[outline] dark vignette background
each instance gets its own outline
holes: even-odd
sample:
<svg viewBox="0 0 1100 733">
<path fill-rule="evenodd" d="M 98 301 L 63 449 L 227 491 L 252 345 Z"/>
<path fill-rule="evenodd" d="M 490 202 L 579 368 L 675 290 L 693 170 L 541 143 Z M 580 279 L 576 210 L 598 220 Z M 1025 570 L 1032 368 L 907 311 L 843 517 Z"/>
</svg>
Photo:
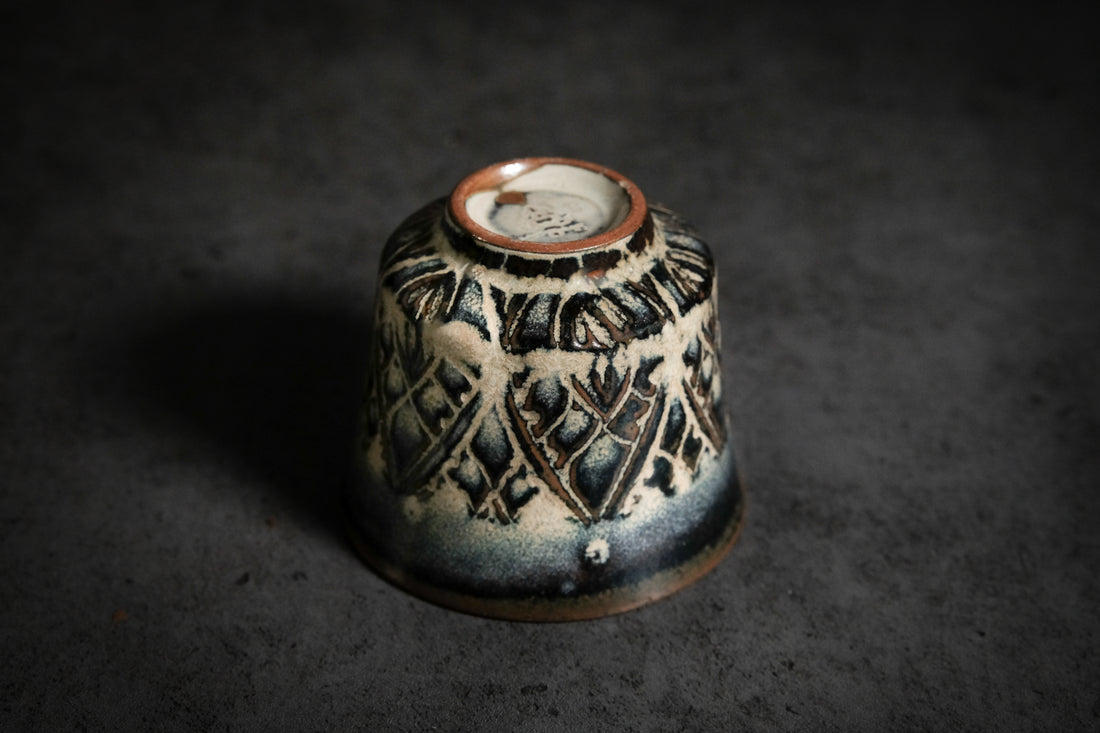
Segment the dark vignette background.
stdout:
<svg viewBox="0 0 1100 733">
<path fill-rule="evenodd" d="M 104 3 L 82 10 L 32 3 L 3 10 L 2 215 L 0 262 L 0 729 L 730 730 L 977 729 L 1095 730 L 1099 724 L 1100 415 L 1098 63 L 1093 25 L 1064 5 L 1006 8 L 921 3 L 823 8 L 752 2 L 718 14 L 672 2 L 627 4 L 224 3 Z M 610 165 L 695 222 L 714 248 L 720 270 L 726 387 L 752 506 L 743 538 L 716 572 L 682 594 L 646 609 L 597 622 L 543 626 L 507 624 L 458 615 L 412 599 L 364 570 L 343 539 L 336 493 L 346 462 L 369 338 L 374 269 L 383 240 L 404 216 L 487 162 L 529 153 L 577 156 Z"/>
</svg>

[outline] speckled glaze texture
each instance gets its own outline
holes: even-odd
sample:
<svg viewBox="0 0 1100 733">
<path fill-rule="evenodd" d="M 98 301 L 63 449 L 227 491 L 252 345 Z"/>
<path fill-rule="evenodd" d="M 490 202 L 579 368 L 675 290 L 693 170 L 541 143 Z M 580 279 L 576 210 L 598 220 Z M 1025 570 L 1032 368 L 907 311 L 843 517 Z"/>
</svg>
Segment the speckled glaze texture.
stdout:
<svg viewBox="0 0 1100 733">
<path fill-rule="evenodd" d="M 371 369 L 348 509 L 356 546 L 371 566 L 402 587 L 440 604 L 483 615 L 522 620 L 563 620 L 595 617 L 623 611 L 670 594 L 707 572 L 733 544 L 742 521 L 743 499 L 721 399 L 715 271 L 707 247 L 677 214 L 648 205 L 632 183 L 614 172 L 580 161 L 541 158 L 497 164 L 464 180 L 449 199 L 436 200 L 410 216 L 390 238 L 382 256 Z"/>
</svg>

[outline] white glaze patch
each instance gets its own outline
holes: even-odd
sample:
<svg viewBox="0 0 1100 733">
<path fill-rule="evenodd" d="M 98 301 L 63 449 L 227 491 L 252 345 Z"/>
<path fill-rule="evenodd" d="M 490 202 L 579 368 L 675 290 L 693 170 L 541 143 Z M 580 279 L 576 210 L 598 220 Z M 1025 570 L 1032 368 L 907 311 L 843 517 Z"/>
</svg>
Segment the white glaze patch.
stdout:
<svg viewBox="0 0 1100 733">
<path fill-rule="evenodd" d="M 610 549 L 607 541 L 601 538 L 592 541 L 586 546 L 584 554 L 585 560 L 592 565 L 602 565 L 606 563 L 610 556 Z"/>
</svg>

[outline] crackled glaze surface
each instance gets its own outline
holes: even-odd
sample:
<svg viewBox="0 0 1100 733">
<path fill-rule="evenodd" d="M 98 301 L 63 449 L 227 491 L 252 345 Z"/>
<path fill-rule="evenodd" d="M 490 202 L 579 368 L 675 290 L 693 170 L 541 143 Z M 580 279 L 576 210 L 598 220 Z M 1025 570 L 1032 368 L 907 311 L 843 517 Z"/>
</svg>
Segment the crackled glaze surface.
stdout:
<svg viewBox="0 0 1100 733">
<path fill-rule="evenodd" d="M 571 251 L 540 252 L 535 237 L 507 247 L 486 242 L 457 224 L 446 199 L 433 202 L 408 218 L 391 237 L 382 255 L 374 350 L 352 506 L 361 550 L 384 574 L 436 601 L 490 615 L 527 618 L 583 617 L 623 610 L 668 593 L 705 571 L 732 542 L 741 515 L 741 498 L 722 410 L 714 269 L 706 246 L 677 215 L 665 210 L 615 211 L 641 199 L 587 194 L 588 209 L 565 197 L 532 217 L 531 199 L 555 203 L 538 189 L 505 185 L 475 194 L 494 198 L 474 216 L 482 221 L 544 222 Z M 638 225 L 611 243 L 584 246 L 634 213 Z"/>
</svg>

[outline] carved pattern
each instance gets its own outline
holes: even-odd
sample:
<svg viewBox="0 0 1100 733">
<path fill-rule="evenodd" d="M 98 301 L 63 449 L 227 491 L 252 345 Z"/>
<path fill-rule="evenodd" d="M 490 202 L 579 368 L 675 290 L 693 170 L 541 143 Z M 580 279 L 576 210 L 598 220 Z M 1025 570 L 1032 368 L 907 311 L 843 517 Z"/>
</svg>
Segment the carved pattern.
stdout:
<svg viewBox="0 0 1100 733">
<path fill-rule="evenodd" d="M 385 245 L 381 286 L 391 298 L 380 298 L 373 379 L 369 387 L 365 449 L 377 449 L 385 481 L 395 493 L 427 495 L 448 488 L 462 491 L 471 516 L 506 524 L 520 520 L 524 507 L 541 491 L 555 496 L 576 520 L 587 525 L 625 514 L 633 487 L 652 487 L 667 495 L 675 493 L 677 474 L 691 476 L 703 453 L 721 454 L 725 445 L 725 427 L 719 399 L 718 340 L 712 299 L 713 267 L 705 245 L 673 214 L 656 209 L 651 213 L 664 231 L 665 256 L 638 259 L 646 268 L 637 277 L 599 277 L 589 290 L 505 291 L 449 264 L 456 256 L 440 232 L 443 204 L 437 201 L 409 218 Z M 591 353 L 588 371 L 550 375 L 523 367 L 512 374 L 503 390 L 484 387 L 480 365 L 432 353 L 425 345 L 424 325 L 459 322 L 471 325 L 480 339 L 509 354 L 524 355 L 541 349 Z M 648 339 L 701 306 L 702 327 L 681 356 L 627 348 L 631 342 Z"/>
<path fill-rule="evenodd" d="M 677 215 L 654 207 L 650 214 L 664 224 L 667 256 L 646 260 L 648 270 L 633 278 L 605 278 L 600 287 L 563 298 L 556 292 L 505 292 L 492 287 L 491 299 L 500 325 L 496 337 L 508 352 L 521 354 L 538 349 L 605 352 L 632 341 L 657 334 L 678 315 L 683 316 L 710 297 L 714 280 L 713 264 L 705 245 Z M 486 342 L 492 340 L 482 307 L 485 297 L 477 280 L 465 275 L 456 286 L 456 276 L 445 258 L 455 255 L 439 250 L 445 240 L 441 233 L 444 204 L 441 199 L 412 215 L 389 240 L 383 252 L 382 283 L 394 291 L 407 317 L 412 320 L 464 321 L 473 324 Z M 589 272 L 595 276 L 606 272 L 602 267 Z"/>
</svg>

